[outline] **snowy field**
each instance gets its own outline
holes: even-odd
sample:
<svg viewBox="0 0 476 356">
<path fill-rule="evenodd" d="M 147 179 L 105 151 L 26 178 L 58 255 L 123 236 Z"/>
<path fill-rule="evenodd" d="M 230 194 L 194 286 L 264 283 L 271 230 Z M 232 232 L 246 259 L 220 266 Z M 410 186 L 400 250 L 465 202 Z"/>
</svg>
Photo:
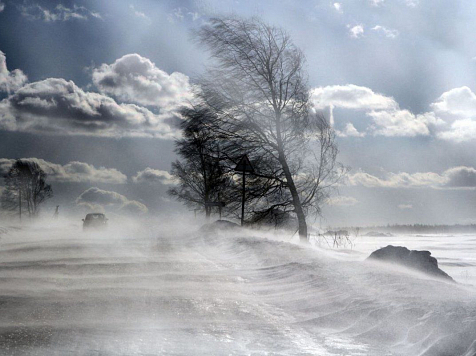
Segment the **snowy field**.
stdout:
<svg viewBox="0 0 476 356">
<path fill-rule="evenodd" d="M 198 232 L 195 228 L 169 229 L 163 224 L 143 224 L 138 227 L 131 224 L 92 234 L 82 232 L 79 225 L 0 230 L 0 355 L 340 355 L 476 355 L 476 288 L 467 284 L 476 284 L 475 260 L 476 236 L 401 236 L 390 238 L 357 238 L 354 250 L 334 252 L 312 247 L 301 247 L 284 240 L 289 238 L 230 231 L 220 235 Z M 362 262 L 372 250 L 388 244 L 430 250 L 440 262 L 440 267 L 461 283 L 455 284 L 435 280 L 390 266 Z"/>
</svg>

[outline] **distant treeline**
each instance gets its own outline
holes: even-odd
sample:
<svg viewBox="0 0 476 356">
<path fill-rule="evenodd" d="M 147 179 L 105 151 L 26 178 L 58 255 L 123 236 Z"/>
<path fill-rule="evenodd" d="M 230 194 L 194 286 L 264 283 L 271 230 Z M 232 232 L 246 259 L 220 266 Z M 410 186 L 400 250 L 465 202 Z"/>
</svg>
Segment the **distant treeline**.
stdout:
<svg viewBox="0 0 476 356">
<path fill-rule="evenodd" d="M 476 233 L 476 224 L 464 225 L 457 224 L 453 225 L 427 225 L 423 224 L 401 225 L 398 224 L 392 225 L 389 224 L 385 226 L 374 226 L 362 227 L 358 228 L 361 235 L 370 232 L 380 232 L 403 233 L 408 233 L 419 234 L 417 233 L 427 234 L 462 233 Z M 342 230 L 355 231 L 356 227 L 347 227 Z"/>
</svg>

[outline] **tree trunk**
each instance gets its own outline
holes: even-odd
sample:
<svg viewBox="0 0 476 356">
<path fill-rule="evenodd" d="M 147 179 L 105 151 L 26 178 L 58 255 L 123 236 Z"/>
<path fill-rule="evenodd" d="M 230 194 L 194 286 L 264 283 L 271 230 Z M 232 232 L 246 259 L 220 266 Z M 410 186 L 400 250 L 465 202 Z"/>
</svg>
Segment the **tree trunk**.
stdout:
<svg viewBox="0 0 476 356">
<path fill-rule="evenodd" d="M 288 187 L 292 196 L 294 208 L 298 221 L 298 230 L 301 243 L 308 243 L 308 239 L 306 218 L 304 213 L 298 192 L 291 174 L 290 170 L 283 152 L 280 149 L 279 154 L 279 160 L 282 166 L 287 181 Z"/>
<path fill-rule="evenodd" d="M 291 194 L 293 202 L 294 210 L 297 216 L 298 222 L 298 231 L 301 243 L 308 243 L 307 228 L 306 218 L 302 206 L 299 195 L 287 162 L 283 147 L 283 143 L 281 135 L 281 115 L 275 106 L 276 120 L 277 141 L 278 151 L 278 158 L 280 162 L 284 172 L 286 178 L 287 184 Z"/>
</svg>

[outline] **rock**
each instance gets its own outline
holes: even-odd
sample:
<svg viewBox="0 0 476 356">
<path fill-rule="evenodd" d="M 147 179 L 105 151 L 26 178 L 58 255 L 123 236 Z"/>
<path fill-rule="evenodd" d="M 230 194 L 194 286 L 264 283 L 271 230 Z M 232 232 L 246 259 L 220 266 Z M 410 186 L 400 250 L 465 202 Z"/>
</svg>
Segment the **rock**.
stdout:
<svg viewBox="0 0 476 356">
<path fill-rule="evenodd" d="M 454 281 L 450 276 L 440 269 L 438 267 L 438 263 L 436 258 L 432 257 L 430 251 L 424 251 L 410 250 L 405 247 L 388 245 L 388 246 L 375 251 L 371 253 L 367 260 L 374 260 L 388 262 L 401 265 L 409 268 L 414 269 L 429 275 L 447 280 Z"/>
</svg>

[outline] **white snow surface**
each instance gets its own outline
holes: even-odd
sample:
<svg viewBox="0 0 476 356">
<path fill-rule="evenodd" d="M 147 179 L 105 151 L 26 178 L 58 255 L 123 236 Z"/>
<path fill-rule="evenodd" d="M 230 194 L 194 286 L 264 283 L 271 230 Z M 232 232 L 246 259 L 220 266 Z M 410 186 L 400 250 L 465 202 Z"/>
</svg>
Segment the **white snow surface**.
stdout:
<svg viewBox="0 0 476 356">
<path fill-rule="evenodd" d="M 163 223 L 127 224 L 96 233 L 83 233 L 78 225 L 32 226 L 21 229 L 7 229 L 0 237 L 0 355 L 400 355 L 476 355 L 476 288 L 467 284 L 456 284 L 428 278 L 423 275 L 391 266 L 362 261 L 376 245 L 403 245 L 410 248 L 441 247 L 440 254 L 449 260 L 439 266 L 462 283 L 458 275 L 452 275 L 452 268 L 473 267 L 476 236 L 454 237 L 455 248 L 446 251 L 452 237 L 430 237 L 362 238 L 356 241 L 356 250 L 334 252 L 314 247 L 305 247 L 283 240 L 289 237 L 245 231 L 233 231 L 214 235 L 187 228 L 182 221 L 169 221 L 167 226 Z M 457 241 L 466 241 L 457 251 Z"/>
</svg>

